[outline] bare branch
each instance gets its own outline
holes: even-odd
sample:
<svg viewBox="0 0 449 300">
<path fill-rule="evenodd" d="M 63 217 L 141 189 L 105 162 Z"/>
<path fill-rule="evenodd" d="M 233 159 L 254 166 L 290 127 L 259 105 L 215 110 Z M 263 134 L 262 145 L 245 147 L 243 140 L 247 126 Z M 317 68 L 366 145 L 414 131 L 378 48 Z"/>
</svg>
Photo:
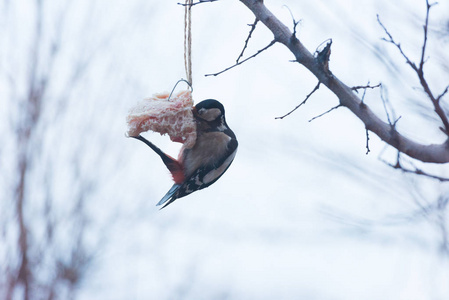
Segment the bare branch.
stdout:
<svg viewBox="0 0 449 300">
<path fill-rule="evenodd" d="M 323 113 L 314 117 L 307 122 L 310 122 L 325 115 L 338 108 L 342 106 L 340 103 L 339 105 L 335 106 Z"/>
<path fill-rule="evenodd" d="M 428 25 L 430 8 L 437 3 L 431 4 L 430 5 L 428 0 L 426 0 L 426 14 L 425 23 L 423 27 L 424 35 L 423 45 L 422 47 L 421 58 L 420 62 L 419 67 L 420 72 L 423 72 L 423 69 L 425 61 L 425 53 L 427 44 L 428 30 Z"/>
<path fill-rule="evenodd" d="M 380 20 L 380 18 L 378 14 L 377 16 L 377 20 L 380 26 L 381 26 L 388 37 L 388 39 L 383 38 L 381 39 L 396 46 L 400 52 L 401 54 L 405 59 L 407 63 L 408 64 L 416 71 L 418 71 L 418 69 L 415 63 L 411 61 L 405 53 L 404 53 L 400 44 L 396 42 L 395 41 L 392 36 L 387 29 Z"/>
<path fill-rule="evenodd" d="M 292 19 L 293 25 L 293 32 L 291 38 L 292 40 L 297 39 L 296 35 L 297 31 L 296 30 L 297 26 L 300 22 L 300 20 L 296 21 L 292 12 L 288 6 L 286 5 L 283 6 L 286 7 L 289 11 Z"/>
<path fill-rule="evenodd" d="M 67 104 L 61 96 L 57 90 L 49 97 L 47 90 L 54 82 L 54 78 L 60 62 L 65 65 L 60 54 L 62 38 L 66 32 L 64 26 L 66 21 L 65 12 L 70 11 L 67 7 L 56 15 L 45 11 L 46 5 L 44 0 L 35 0 L 30 11 L 33 15 L 33 31 L 11 44 L 8 50 L 22 50 L 20 45 L 32 45 L 24 48 L 28 52 L 22 59 L 23 63 L 16 72 L 20 82 L 24 82 L 24 93 L 15 93 L 11 99 L 18 105 L 10 109 L 21 109 L 22 117 L 11 120 L 11 129 L 19 133 L 15 137 L 15 147 L 18 149 L 11 158 L 14 163 L 14 183 L 11 183 L 10 202 L 14 204 L 11 208 L 10 226 L 13 232 L 4 248 L 7 254 L 5 267 L 3 257 L 1 270 L 6 270 L 0 282 L 0 299 L 7 299 L 33 299 L 37 297 L 44 299 L 53 299 L 65 294 L 65 288 L 70 293 L 76 290 L 76 286 L 67 283 L 66 278 L 61 278 L 54 268 L 57 260 L 64 259 L 69 252 L 56 250 L 56 235 L 60 237 L 60 232 L 71 234 L 71 225 L 76 229 L 82 228 L 76 220 L 65 222 L 64 229 L 57 228 L 57 211 L 53 204 L 58 200 L 48 180 L 52 180 L 49 175 L 56 175 L 56 169 L 32 168 L 37 160 L 48 166 L 50 161 L 59 161 L 48 153 L 42 153 L 47 147 L 43 144 L 43 140 L 51 139 L 55 131 L 47 132 L 44 127 L 55 120 L 52 117 L 55 106 Z M 73 239 L 63 246 L 66 251 L 71 247 L 74 255 L 86 247 L 78 241 L 73 243 L 77 248 L 72 247 Z M 38 185 L 38 197 L 28 192 L 31 183 Z M 71 192 L 76 191 L 78 181 L 74 180 Z M 57 82 L 63 81 L 70 76 L 63 75 Z M 74 90 L 74 84 L 72 80 L 68 90 Z M 88 193 L 87 189 L 79 188 L 80 193 Z M 36 212 L 29 215 L 30 208 L 36 208 Z M 82 183 L 84 173 L 77 177 Z M 85 234 L 80 232 L 80 240 L 85 238 Z M 80 267 L 81 263 L 76 263 L 73 269 Z M 64 199 L 66 207 L 71 204 Z M 23 12 L 23 8 L 19 8 L 18 13 Z M 82 157 L 81 152 L 73 152 Z M 76 297 L 68 295 L 68 299 Z M 2 285 L 6 279 L 7 285 Z M 26 19 L 19 19 L 20 23 Z M 82 166 L 81 162 L 75 166 Z M 74 65 L 72 69 L 78 69 Z"/>
<path fill-rule="evenodd" d="M 245 5 L 254 13 L 255 17 L 261 21 L 274 35 L 274 40 L 286 46 L 294 55 L 297 62 L 303 65 L 312 73 L 338 97 L 341 106 L 346 107 L 364 123 L 366 128 L 374 133 L 385 142 L 405 154 L 422 162 L 445 163 L 449 163 L 449 141 L 439 144 L 424 145 L 416 142 L 400 134 L 396 129 L 392 129 L 390 124 L 383 121 L 366 105 L 361 105 L 361 101 L 356 95 L 353 90 L 338 79 L 335 75 L 329 76 L 317 62 L 315 57 L 308 51 L 300 41 L 291 39 L 292 33 L 281 21 L 268 10 L 262 1 L 258 0 L 239 0 Z"/>
<path fill-rule="evenodd" d="M 399 43 L 395 42 L 392 36 L 381 22 L 378 14 L 377 16 L 378 22 L 384 30 L 387 35 L 389 39 L 382 39 L 396 46 L 406 61 L 416 73 L 419 79 L 421 85 L 424 91 L 433 104 L 436 113 L 442 121 L 444 128 L 443 132 L 449 137 L 449 121 L 446 113 L 441 106 L 439 101 L 441 97 L 435 98 L 432 92 L 424 75 L 425 53 L 427 44 L 428 30 L 428 25 L 430 8 L 437 3 L 429 4 L 429 0 L 426 0 L 426 14 L 425 23 L 423 27 L 424 33 L 424 37 L 419 66 L 418 68 L 415 63 L 411 61 L 408 57 L 403 51 Z M 441 96 L 445 94 L 448 90 L 445 90 Z"/>
<path fill-rule="evenodd" d="M 365 129 L 366 133 L 366 146 L 367 152 L 366 150 L 366 155 L 368 155 L 370 151 L 369 144 L 369 139 L 370 141 L 369 137 L 369 133 L 368 129 Z"/>
<path fill-rule="evenodd" d="M 381 88 L 380 96 L 383 104 L 384 110 L 386 114 L 389 125 L 390 124 L 393 134 L 395 134 L 397 133 L 396 129 L 395 129 L 398 122 L 401 118 L 401 116 L 400 116 L 397 118 L 396 118 L 394 109 L 393 108 L 387 97 L 385 97 L 383 92 L 384 90 L 385 89 Z M 393 116 L 394 122 L 391 121 L 390 115 L 388 111 L 387 104 L 390 108 L 391 112 Z M 399 160 L 399 156 L 400 152 L 398 152 L 398 162 Z"/>
<path fill-rule="evenodd" d="M 369 89 L 373 89 L 377 88 L 381 86 L 381 83 L 378 84 L 374 86 L 370 86 L 368 81 L 368 84 L 364 86 L 355 86 L 351 88 L 352 90 L 356 91 L 360 89 L 365 89 L 363 90 Z"/>
<path fill-rule="evenodd" d="M 383 89 L 381 89 L 381 91 L 380 95 L 386 115 L 389 125 L 393 127 L 393 123 L 391 121 L 387 106 L 387 102 L 389 104 L 388 98 L 386 97 L 384 97 Z M 394 114 L 394 110 L 392 109 L 393 114 Z"/>
<path fill-rule="evenodd" d="M 364 91 L 361 100 L 361 104 L 364 104 L 364 100 L 366 93 L 367 89 L 372 89 L 377 88 L 381 86 L 381 83 L 378 84 L 374 86 L 369 86 L 370 82 L 368 81 L 367 85 L 363 86 L 357 86 L 350 88 L 353 90 L 357 92 L 358 92 L 359 89 L 363 89 Z"/>
<path fill-rule="evenodd" d="M 418 168 L 410 169 L 407 168 L 402 165 L 399 160 L 394 165 L 384 160 L 382 160 L 382 162 L 395 169 L 401 170 L 402 172 L 406 173 L 410 173 L 423 176 L 440 181 L 441 182 L 449 182 L 449 178 L 447 178 L 430 174 Z"/>
<path fill-rule="evenodd" d="M 315 87 L 306 97 L 304 101 L 303 101 L 292 110 L 286 114 L 280 117 L 276 117 L 275 119 L 282 119 L 294 112 L 297 109 L 301 106 L 306 103 L 306 102 L 313 93 L 318 90 L 321 83 L 322 82 L 318 82 L 318 83 Z"/>
<path fill-rule="evenodd" d="M 426 80 L 425 82 L 424 77 L 422 77 L 421 81 L 423 86 L 425 90 L 432 102 L 436 113 L 440 118 L 444 126 L 444 128 L 443 132 L 448 136 L 449 136 L 449 120 L 447 114 L 444 110 L 440 104 L 440 97 L 436 98 L 434 98 L 428 86 Z M 441 94 L 443 95 L 447 92 L 446 91 Z"/>
<path fill-rule="evenodd" d="M 361 101 L 361 105 L 364 105 L 364 100 L 366 93 L 367 89 L 364 89 L 364 91 L 362 95 Z"/>
<path fill-rule="evenodd" d="M 448 92 L 449 88 L 449 84 L 442 93 L 438 96 L 436 100 L 439 101 L 440 101 L 441 98 L 445 96 L 444 95 Z"/>
<path fill-rule="evenodd" d="M 253 24 L 247 24 L 252 27 L 251 28 L 248 35 L 247 39 L 245 41 L 244 46 L 239 56 L 236 61 L 236 63 L 239 63 L 240 58 L 242 58 L 247 47 L 249 41 L 254 31 L 259 20 L 256 18 Z"/>
<path fill-rule="evenodd" d="M 247 58 L 242 61 L 238 62 L 230 67 L 227 68 L 219 72 L 211 74 L 207 74 L 204 76 L 216 76 L 221 74 L 237 66 L 242 64 L 250 59 L 255 57 L 272 46 L 276 43 L 276 40 L 273 40 L 265 47 L 259 50 L 254 54 L 251 56 Z"/>
<path fill-rule="evenodd" d="M 211 2 L 215 2 L 219 0 L 201 0 L 199 1 L 191 4 L 181 3 L 177 3 L 178 5 L 185 6 L 190 6 L 190 7 L 194 6 L 198 4 L 201 4 Z"/>
</svg>

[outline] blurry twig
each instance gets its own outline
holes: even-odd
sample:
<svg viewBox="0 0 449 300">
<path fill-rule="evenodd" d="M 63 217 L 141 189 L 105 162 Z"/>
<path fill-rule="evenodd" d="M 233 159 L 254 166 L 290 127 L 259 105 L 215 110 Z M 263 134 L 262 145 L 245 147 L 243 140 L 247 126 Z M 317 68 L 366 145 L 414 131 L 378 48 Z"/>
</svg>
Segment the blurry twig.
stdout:
<svg viewBox="0 0 449 300">
<path fill-rule="evenodd" d="M 428 173 L 414 166 L 414 168 L 413 169 L 407 168 L 402 165 L 400 161 L 400 152 L 398 152 L 398 155 L 396 164 L 393 164 L 386 161 L 382 159 L 380 160 L 383 162 L 387 165 L 395 169 L 401 170 L 402 172 L 425 176 L 426 177 L 437 180 L 441 182 L 449 182 L 449 178 L 439 176 Z"/>
<path fill-rule="evenodd" d="M 396 134 L 397 132 L 395 129 L 397 122 L 401 119 L 401 115 L 397 118 L 396 119 L 395 111 L 392 106 L 389 100 L 387 95 L 384 95 L 384 89 L 382 85 L 381 88 L 380 94 L 384 109 L 385 113 L 386 113 L 387 119 L 388 122 L 391 127 L 393 133 Z M 390 117 L 389 111 L 387 106 L 389 106 L 394 122 L 392 122 L 392 120 Z"/>
<path fill-rule="evenodd" d="M 400 53 L 406 61 L 409 66 L 414 70 L 417 75 L 420 82 L 421 86 L 428 97 L 432 103 L 434 107 L 435 112 L 439 117 L 443 124 L 444 128 L 439 128 L 449 137 L 449 125 L 448 114 L 445 112 L 440 103 L 441 98 L 448 92 L 449 86 L 442 92 L 439 96 L 435 97 L 429 86 L 424 74 L 424 67 L 426 60 L 425 54 L 427 46 L 428 36 L 428 31 L 429 15 L 431 7 L 437 4 L 437 3 L 430 4 L 428 0 L 426 0 L 426 15 L 424 24 L 423 28 L 424 34 L 422 47 L 421 52 L 420 60 L 418 64 L 414 63 L 405 53 L 402 48 L 400 43 L 396 42 L 393 37 L 388 30 L 383 24 L 380 20 L 379 14 L 377 17 L 378 22 L 383 29 L 388 38 L 383 38 L 383 40 L 394 45 L 398 49 Z"/>
</svg>

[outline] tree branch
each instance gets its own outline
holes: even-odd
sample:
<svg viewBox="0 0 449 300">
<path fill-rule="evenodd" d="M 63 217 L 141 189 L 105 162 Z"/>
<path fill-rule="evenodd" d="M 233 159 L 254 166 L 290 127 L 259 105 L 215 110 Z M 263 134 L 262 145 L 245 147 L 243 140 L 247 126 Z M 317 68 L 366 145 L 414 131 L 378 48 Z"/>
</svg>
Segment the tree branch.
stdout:
<svg viewBox="0 0 449 300">
<path fill-rule="evenodd" d="M 364 104 L 364 100 L 366 93 L 367 89 L 372 89 L 380 87 L 382 87 L 381 83 L 378 84 L 374 86 L 371 86 L 369 80 L 367 84 L 368 85 L 362 86 L 355 86 L 351 88 L 353 90 L 358 93 L 359 88 L 360 89 L 363 89 L 363 93 L 361 99 L 361 104 L 365 105 Z"/>
<path fill-rule="evenodd" d="M 378 14 L 377 16 L 377 20 L 380 25 L 383 29 L 385 33 L 388 37 L 388 39 L 384 38 L 381 39 L 396 46 L 398 49 L 400 53 L 413 70 L 418 71 L 418 68 L 415 63 L 411 61 L 408 57 L 403 51 L 401 45 L 394 40 L 392 36 L 387 29 L 380 20 L 380 18 Z"/>
<path fill-rule="evenodd" d="M 423 176 L 440 181 L 441 182 L 449 182 L 449 178 L 439 176 L 431 174 L 428 173 L 418 168 L 410 169 L 405 167 L 401 164 L 399 159 L 398 159 L 396 164 L 393 164 L 386 161 L 382 160 L 384 163 L 393 168 L 396 169 L 400 170 L 405 173 L 409 173 Z"/>
<path fill-rule="evenodd" d="M 296 35 L 297 31 L 296 29 L 298 24 L 300 23 L 300 19 L 299 21 L 296 21 L 292 12 L 288 6 L 284 5 L 288 10 L 290 13 L 292 19 L 293 25 L 293 33 L 291 37 L 293 39 L 297 39 Z"/>
<path fill-rule="evenodd" d="M 381 86 L 381 83 L 378 84 L 374 86 L 369 85 L 369 81 L 368 84 L 364 86 L 355 86 L 351 88 L 352 90 L 357 91 L 359 89 L 364 89 L 366 92 L 366 89 L 372 89 L 377 88 Z"/>
<path fill-rule="evenodd" d="M 444 95 L 448 92 L 449 88 L 449 84 L 445 89 L 437 98 L 438 102 L 443 96 L 444 98 Z"/>
<path fill-rule="evenodd" d="M 272 46 L 276 43 L 276 40 L 273 40 L 265 47 L 259 50 L 254 54 L 247 58 L 242 61 L 240 61 L 233 65 L 217 73 L 205 74 L 206 78 L 208 76 L 216 76 L 221 74 L 237 66 L 242 64 L 250 59 L 254 58 L 255 57 Z"/>
<path fill-rule="evenodd" d="M 428 35 L 428 30 L 429 14 L 431 7 L 437 3 L 430 4 L 428 0 L 426 0 L 426 14 L 425 23 L 423 27 L 424 35 L 420 61 L 419 63 L 419 67 L 412 61 L 409 58 L 402 49 L 400 44 L 395 41 L 392 36 L 387 29 L 382 23 L 379 18 L 379 15 L 377 15 L 377 19 L 379 24 L 384 30 L 388 37 L 388 39 L 382 39 L 396 46 L 399 51 L 406 61 L 415 72 L 417 75 L 421 85 L 424 91 L 432 103 L 435 111 L 438 116 L 441 120 L 444 126 L 443 132 L 449 137 L 449 120 L 446 113 L 440 104 L 440 100 L 443 95 L 447 92 L 447 88 L 441 95 L 435 98 L 424 75 L 425 53 L 427 45 Z"/>
<path fill-rule="evenodd" d="M 296 107 L 286 114 L 280 117 L 276 117 L 275 119 L 282 119 L 289 115 L 299 108 L 301 106 L 306 103 L 306 102 L 310 97 L 312 94 L 318 90 L 321 83 L 319 81 L 318 83 L 312 91 L 306 96 L 305 100 L 304 100 L 298 105 Z"/>
<path fill-rule="evenodd" d="M 384 141 L 401 152 L 406 154 L 411 157 L 424 162 L 441 163 L 449 163 L 449 142 L 447 141 L 441 144 L 436 144 L 424 145 L 416 142 L 402 135 L 394 128 L 389 124 L 381 120 L 366 104 L 362 104 L 361 100 L 356 96 L 352 89 L 339 80 L 335 75 L 331 76 L 324 71 L 322 67 L 298 39 L 292 39 L 292 32 L 276 17 L 268 10 L 262 1 L 258 0 L 239 0 L 244 4 L 254 13 L 255 17 L 261 21 L 274 34 L 274 40 L 284 45 L 294 54 L 296 61 L 305 66 L 311 72 L 338 97 L 341 106 L 345 106 L 349 109 L 364 123 L 367 130 L 371 131 Z"/>
<path fill-rule="evenodd" d="M 370 141 L 369 135 L 369 131 L 366 129 L 365 128 L 366 134 L 366 148 L 367 152 L 366 150 L 366 155 L 368 155 L 370 151 L 369 144 L 369 139 Z"/>
<path fill-rule="evenodd" d="M 337 109 L 343 105 L 338 104 L 340 105 L 338 105 L 333 107 L 323 113 L 320 114 L 314 117 L 307 122 L 312 122 L 312 121 L 321 117 L 331 112 L 336 109 Z"/>
<path fill-rule="evenodd" d="M 200 1 L 192 3 L 193 4 L 178 3 L 176 4 L 183 6 L 189 6 L 191 7 L 198 4 L 202 4 L 205 3 L 219 1 L 217 0 L 200 0 Z"/>
<path fill-rule="evenodd" d="M 241 52 L 236 61 L 236 63 L 239 63 L 240 58 L 242 58 L 247 47 L 249 41 L 256 27 L 259 20 L 256 18 L 253 24 L 248 24 L 251 28 L 248 35 L 247 39 L 245 41 L 244 46 Z"/>
</svg>

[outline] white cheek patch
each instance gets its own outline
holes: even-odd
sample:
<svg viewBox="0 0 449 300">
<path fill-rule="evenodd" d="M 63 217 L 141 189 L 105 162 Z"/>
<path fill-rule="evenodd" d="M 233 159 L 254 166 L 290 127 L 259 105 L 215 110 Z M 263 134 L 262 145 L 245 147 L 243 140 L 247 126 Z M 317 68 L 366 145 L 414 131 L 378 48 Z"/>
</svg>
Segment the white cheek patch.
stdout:
<svg viewBox="0 0 449 300">
<path fill-rule="evenodd" d="M 204 112 L 200 114 L 201 118 L 209 122 L 215 120 L 220 116 L 221 116 L 221 112 L 220 109 L 216 108 L 211 108 L 213 109 L 204 110 Z"/>
<path fill-rule="evenodd" d="M 223 132 L 228 128 L 223 124 L 221 124 L 221 125 L 217 127 L 217 130 L 221 132 Z"/>
<path fill-rule="evenodd" d="M 203 181 L 205 184 L 209 183 L 213 181 L 223 174 L 223 173 L 229 166 L 232 162 L 236 154 L 237 150 L 237 148 L 224 162 L 223 164 L 216 169 L 213 170 L 204 176 Z"/>
</svg>

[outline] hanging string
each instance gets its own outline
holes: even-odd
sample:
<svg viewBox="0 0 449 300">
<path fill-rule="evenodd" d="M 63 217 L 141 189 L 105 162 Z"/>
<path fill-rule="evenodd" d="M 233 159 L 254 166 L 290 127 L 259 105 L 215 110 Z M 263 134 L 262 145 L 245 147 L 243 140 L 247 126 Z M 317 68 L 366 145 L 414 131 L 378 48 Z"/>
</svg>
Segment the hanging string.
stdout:
<svg viewBox="0 0 449 300">
<path fill-rule="evenodd" d="M 187 80 L 190 84 L 191 87 L 193 83 L 192 80 L 192 70 L 191 47 L 192 40 L 191 29 L 191 14 L 192 0 L 185 0 L 185 15 L 184 22 L 185 20 L 184 29 L 184 56 L 185 68 Z"/>
</svg>

